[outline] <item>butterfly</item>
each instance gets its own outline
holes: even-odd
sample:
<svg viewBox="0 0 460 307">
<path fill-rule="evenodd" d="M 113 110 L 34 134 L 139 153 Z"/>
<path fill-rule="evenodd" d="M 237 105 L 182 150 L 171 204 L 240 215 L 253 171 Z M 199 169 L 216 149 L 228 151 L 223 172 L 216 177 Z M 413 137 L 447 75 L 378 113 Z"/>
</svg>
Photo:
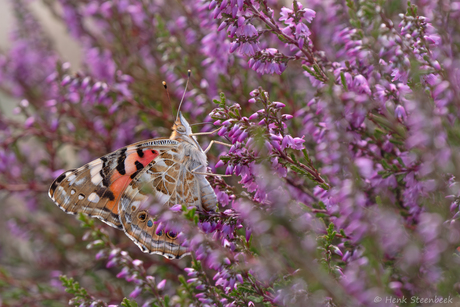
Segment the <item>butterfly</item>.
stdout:
<svg viewBox="0 0 460 307">
<path fill-rule="evenodd" d="M 149 212 L 149 206 L 154 202 L 171 206 L 178 204 L 189 206 L 195 206 L 201 210 L 214 211 L 217 205 L 216 195 L 205 176 L 214 174 L 206 173 L 207 163 L 206 153 L 214 143 L 227 144 L 213 140 L 204 151 L 194 136 L 214 133 L 219 130 L 193 134 L 190 125 L 179 110 L 169 138 L 157 138 L 139 142 L 122 148 L 95 160 L 77 169 L 68 170 L 55 179 L 49 190 L 49 196 L 64 212 L 71 214 L 83 213 L 88 216 L 97 218 L 111 226 L 121 230 L 145 253 L 159 254 L 170 259 L 179 259 L 188 254 L 187 248 L 181 245 L 174 231 L 157 230 L 156 217 Z"/>
</svg>

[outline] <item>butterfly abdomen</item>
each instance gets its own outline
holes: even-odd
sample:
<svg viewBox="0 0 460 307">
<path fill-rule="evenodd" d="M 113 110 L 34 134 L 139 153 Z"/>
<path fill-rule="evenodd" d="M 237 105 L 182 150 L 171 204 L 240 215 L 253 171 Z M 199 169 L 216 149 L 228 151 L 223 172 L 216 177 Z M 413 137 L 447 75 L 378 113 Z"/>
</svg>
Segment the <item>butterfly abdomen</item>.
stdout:
<svg viewBox="0 0 460 307">
<path fill-rule="evenodd" d="M 210 184 L 203 175 L 196 175 L 197 178 L 199 182 L 201 198 L 202 207 L 207 211 L 214 211 L 217 207 L 217 198 L 215 193 L 213 189 Z"/>
</svg>

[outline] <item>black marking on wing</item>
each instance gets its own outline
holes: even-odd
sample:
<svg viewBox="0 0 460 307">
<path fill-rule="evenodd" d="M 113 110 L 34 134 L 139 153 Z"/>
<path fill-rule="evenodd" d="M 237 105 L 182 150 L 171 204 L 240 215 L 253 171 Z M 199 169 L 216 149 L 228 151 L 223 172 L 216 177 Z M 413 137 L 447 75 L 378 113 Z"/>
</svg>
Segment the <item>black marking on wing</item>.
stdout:
<svg viewBox="0 0 460 307">
<path fill-rule="evenodd" d="M 50 195 L 53 195 L 55 190 L 56 190 L 56 188 L 60 182 L 66 178 L 65 172 L 63 173 L 57 178 L 55 180 L 52 184 L 49 190 L 50 191 Z M 72 169 L 71 171 L 73 171 Z M 69 172 L 68 170 L 67 172 Z"/>
<path fill-rule="evenodd" d="M 116 168 L 118 172 L 122 175 L 125 175 L 126 173 L 125 167 L 126 153 L 127 148 L 123 148 L 120 153 L 120 155 L 117 161 L 117 166 Z"/>
<path fill-rule="evenodd" d="M 65 174 L 67 172 L 62 173 L 55 181 L 57 183 L 63 182 L 62 181 L 66 176 Z"/>
<path fill-rule="evenodd" d="M 135 161 L 135 165 L 137 170 L 140 170 L 144 168 L 144 165 L 138 161 Z"/>
<path fill-rule="evenodd" d="M 102 157 L 100 158 L 103 162 L 103 164 L 101 169 L 100 174 L 102 178 L 102 185 L 106 187 L 109 187 L 110 183 L 109 176 L 110 171 L 110 167 L 108 163 L 107 164 L 108 159 L 106 157 Z M 101 196 L 100 194 L 99 196 Z"/>
<path fill-rule="evenodd" d="M 111 201 L 112 201 L 116 198 L 115 197 L 112 191 L 111 191 L 107 188 L 105 188 L 97 187 L 95 191 L 98 196 L 102 198 L 103 197 L 107 198 Z"/>
<path fill-rule="evenodd" d="M 152 235 L 147 232 L 146 232 L 141 228 L 138 226 L 134 224 L 131 224 L 131 227 L 137 231 L 135 232 L 142 232 L 145 237 L 146 238 L 153 243 L 157 244 L 157 245 L 161 244 L 165 244 L 167 246 L 172 248 L 175 247 L 180 247 L 180 245 L 174 243 L 159 239 L 157 240 L 153 239 Z M 163 234 L 158 234 L 156 235 L 160 236 Z M 138 242 L 140 241 L 136 239 L 137 243 Z"/>
<path fill-rule="evenodd" d="M 144 165 L 141 163 L 137 161 L 135 162 L 136 168 L 137 170 L 132 174 L 131 174 L 130 178 L 133 179 L 137 176 L 140 171 L 144 168 Z"/>
<path fill-rule="evenodd" d="M 110 214 L 112 217 L 113 218 L 117 220 L 119 219 L 119 216 L 116 214 L 115 214 L 110 210 L 105 207 L 104 206 L 101 210 L 106 212 Z M 122 229 L 122 225 L 120 224 L 119 227 L 116 228 Z M 106 221 L 108 220 L 104 219 L 102 219 Z"/>
</svg>

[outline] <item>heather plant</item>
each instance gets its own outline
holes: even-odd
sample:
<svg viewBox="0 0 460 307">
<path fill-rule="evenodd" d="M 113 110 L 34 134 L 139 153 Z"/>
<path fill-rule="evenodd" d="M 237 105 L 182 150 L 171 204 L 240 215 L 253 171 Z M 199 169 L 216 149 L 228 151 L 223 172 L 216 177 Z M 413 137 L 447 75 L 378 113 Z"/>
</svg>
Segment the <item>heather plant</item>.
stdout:
<svg viewBox="0 0 460 307">
<path fill-rule="evenodd" d="M 11 306 L 428 306 L 438 304 L 459 305 L 460 259 L 455 249 L 460 246 L 459 204 L 460 148 L 460 2 L 447 0 L 406 2 L 373 0 L 322 1 L 312 0 L 285 2 L 254 0 L 170 1 L 112 0 L 47 0 L 42 2 L 82 47 L 82 67 L 74 68 L 60 56 L 29 7 L 29 1 L 11 1 L 16 20 L 10 48 L 0 53 L 0 90 L 17 102 L 13 115 L 0 113 L 0 194 L 1 198 L 0 305 Z M 143 253 L 124 233 L 82 214 L 75 218 L 62 212 L 47 195 L 50 183 L 65 170 L 74 168 L 131 143 L 155 137 L 169 137 L 189 70 L 193 71 L 181 110 L 191 123 L 205 123 L 192 129 L 203 132 L 221 128 L 215 135 L 198 137 L 204 149 L 212 139 L 232 144 L 230 148 L 217 144 L 208 152 L 209 172 L 231 176 L 208 178 L 218 198 L 218 210 L 206 212 L 180 204 L 171 207 L 154 205 L 160 230 L 180 232 L 179 237 L 192 253 L 178 261 Z M 172 101 L 168 101 L 161 81 L 167 82 Z"/>
</svg>

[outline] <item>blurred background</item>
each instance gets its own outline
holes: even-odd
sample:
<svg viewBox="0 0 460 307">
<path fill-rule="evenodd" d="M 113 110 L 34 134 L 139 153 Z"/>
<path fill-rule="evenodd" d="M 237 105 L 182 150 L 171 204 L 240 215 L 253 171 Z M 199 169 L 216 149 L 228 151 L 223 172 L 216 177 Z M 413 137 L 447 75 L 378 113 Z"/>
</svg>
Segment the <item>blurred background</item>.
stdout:
<svg viewBox="0 0 460 307">
<path fill-rule="evenodd" d="M 71 38 L 66 28 L 66 26 L 53 17 L 46 5 L 40 1 L 30 1 L 30 8 L 33 14 L 35 15 L 46 32 L 52 40 L 57 50 L 64 60 L 71 63 L 72 69 L 76 71 L 80 68 L 82 52 L 79 45 L 75 40 Z M 9 49 L 11 46 L 11 36 L 15 22 L 12 1 L 6 0 L 0 0 L 0 49 L 5 50 Z M 6 112 L 9 116 L 12 116 L 14 106 L 16 101 L 11 97 L 7 96 L 2 92 L 0 92 L 0 103 L 2 106 L 2 110 Z M 62 10 L 58 4 L 56 4 L 56 10 Z"/>
</svg>

